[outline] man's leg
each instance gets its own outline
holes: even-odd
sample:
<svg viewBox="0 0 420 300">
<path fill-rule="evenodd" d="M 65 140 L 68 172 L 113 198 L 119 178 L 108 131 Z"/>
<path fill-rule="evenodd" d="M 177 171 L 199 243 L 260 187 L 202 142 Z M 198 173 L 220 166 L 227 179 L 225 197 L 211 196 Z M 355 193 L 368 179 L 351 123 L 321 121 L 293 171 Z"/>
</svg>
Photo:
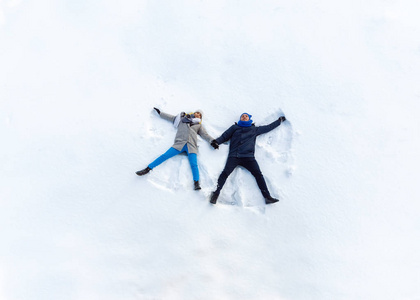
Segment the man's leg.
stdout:
<svg viewBox="0 0 420 300">
<path fill-rule="evenodd" d="M 238 165 L 239 159 L 237 158 L 232 157 L 228 157 L 226 164 L 223 170 L 218 179 L 217 187 L 215 191 L 212 194 L 210 202 L 214 204 L 215 204 L 220 193 L 220 192 L 224 185 L 228 177 Z"/>
<path fill-rule="evenodd" d="M 264 198 L 271 198 L 269 191 L 262 173 L 259 167 L 258 163 L 255 158 L 242 158 L 241 161 L 240 165 L 241 165 L 249 171 L 255 178 L 257 182 L 259 188 Z"/>
</svg>

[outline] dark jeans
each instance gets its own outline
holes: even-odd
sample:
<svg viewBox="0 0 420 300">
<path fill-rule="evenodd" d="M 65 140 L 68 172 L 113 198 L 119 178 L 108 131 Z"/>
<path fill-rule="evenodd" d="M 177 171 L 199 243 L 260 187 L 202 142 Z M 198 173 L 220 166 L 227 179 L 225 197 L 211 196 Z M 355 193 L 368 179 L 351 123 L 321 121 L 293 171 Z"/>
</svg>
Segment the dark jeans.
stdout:
<svg viewBox="0 0 420 300">
<path fill-rule="evenodd" d="M 255 178 L 257 182 L 259 188 L 264 197 L 265 198 L 270 196 L 267 186 L 258 164 L 255 158 L 253 157 L 238 158 L 234 157 L 228 157 L 226 164 L 223 170 L 218 179 L 218 185 L 215 193 L 219 194 L 228 177 L 233 171 L 237 166 L 241 166 L 248 170 Z"/>
</svg>

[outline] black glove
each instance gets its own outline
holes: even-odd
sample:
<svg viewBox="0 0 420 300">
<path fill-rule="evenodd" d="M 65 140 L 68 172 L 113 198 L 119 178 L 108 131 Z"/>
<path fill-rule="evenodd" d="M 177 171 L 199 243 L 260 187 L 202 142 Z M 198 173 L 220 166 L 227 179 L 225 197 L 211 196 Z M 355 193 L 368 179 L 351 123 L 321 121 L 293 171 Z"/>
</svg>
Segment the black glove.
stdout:
<svg viewBox="0 0 420 300">
<path fill-rule="evenodd" d="M 211 142 L 211 146 L 215 149 L 218 149 L 219 147 L 218 142 L 217 144 L 216 140 L 212 140 Z"/>
<path fill-rule="evenodd" d="M 160 111 L 158 108 L 154 107 L 154 110 L 156 110 L 156 112 L 160 115 L 161 112 Z"/>
<path fill-rule="evenodd" d="M 285 116 L 282 116 L 278 119 L 282 122 L 284 122 L 286 120 Z"/>
</svg>

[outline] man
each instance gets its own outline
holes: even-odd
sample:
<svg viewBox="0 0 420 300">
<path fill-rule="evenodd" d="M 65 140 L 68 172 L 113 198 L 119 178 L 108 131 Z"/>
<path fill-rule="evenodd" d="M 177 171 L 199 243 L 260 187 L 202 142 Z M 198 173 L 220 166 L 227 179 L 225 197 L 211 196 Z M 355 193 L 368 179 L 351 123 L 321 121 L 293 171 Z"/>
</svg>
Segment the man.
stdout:
<svg viewBox="0 0 420 300">
<path fill-rule="evenodd" d="M 190 114 L 181 113 L 175 116 L 162 112 L 158 109 L 154 108 L 160 117 L 171 122 L 177 129 L 174 144 L 170 149 L 155 160 L 144 169 L 135 173 L 139 176 L 142 176 L 150 172 L 154 168 L 170 158 L 183 152 L 187 153 L 192 171 L 194 183 L 194 189 L 197 190 L 201 189 L 199 182 L 199 172 L 197 160 L 198 147 L 197 142 L 197 134 L 210 143 L 213 139 L 206 131 L 202 124 L 202 111 L 197 111 Z"/>
<path fill-rule="evenodd" d="M 220 144 L 230 140 L 229 152 L 227 161 L 223 171 L 219 176 L 216 190 L 212 193 L 210 201 L 212 204 L 216 204 L 220 192 L 228 177 L 237 166 L 241 166 L 248 170 L 255 178 L 263 196 L 265 199 L 266 205 L 280 201 L 272 197 L 269 192 L 265 181 L 254 155 L 255 149 L 256 137 L 272 130 L 277 127 L 287 119 L 283 115 L 277 120 L 270 124 L 265 126 L 255 126 L 251 118 L 252 116 L 247 113 L 243 113 L 240 117 L 239 122 L 234 124 L 228 129 L 218 138 L 212 141 L 211 144 L 216 150 Z"/>
</svg>

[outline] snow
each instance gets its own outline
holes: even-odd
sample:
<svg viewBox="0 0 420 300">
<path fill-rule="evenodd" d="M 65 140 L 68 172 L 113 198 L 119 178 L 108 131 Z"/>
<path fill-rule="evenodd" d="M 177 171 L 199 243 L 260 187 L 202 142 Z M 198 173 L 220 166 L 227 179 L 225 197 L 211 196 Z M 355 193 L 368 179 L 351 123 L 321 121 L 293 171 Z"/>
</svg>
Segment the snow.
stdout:
<svg viewBox="0 0 420 300">
<path fill-rule="evenodd" d="M 420 211 L 418 181 L 420 142 L 419 125 L 420 98 L 420 25 L 414 0 L 392 1 L 281 1 L 277 0 L 245 1 L 65 1 L 1 0 L 0 5 L 0 195 L 0 300 L 43 299 L 102 299 L 420 299 Z M 194 192 L 188 159 L 182 155 L 172 158 L 144 177 L 134 175 L 171 146 L 176 132 L 172 125 L 158 117 L 153 106 L 172 114 L 199 109 L 204 111 L 203 125 L 216 138 L 245 112 L 251 113 L 256 125 L 266 125 L 284 113 L 289 121 L 257 139 L 256 156 L 271 192 L 280 202 L 266 207 L 252 175 L 239 167 L 229 178 L 216 206 L 209 205 L 208 198 L 226 161 L 228 144 L 216 151 L 200 138 L 199 162 L 202 190 Z"/>
</svg>

